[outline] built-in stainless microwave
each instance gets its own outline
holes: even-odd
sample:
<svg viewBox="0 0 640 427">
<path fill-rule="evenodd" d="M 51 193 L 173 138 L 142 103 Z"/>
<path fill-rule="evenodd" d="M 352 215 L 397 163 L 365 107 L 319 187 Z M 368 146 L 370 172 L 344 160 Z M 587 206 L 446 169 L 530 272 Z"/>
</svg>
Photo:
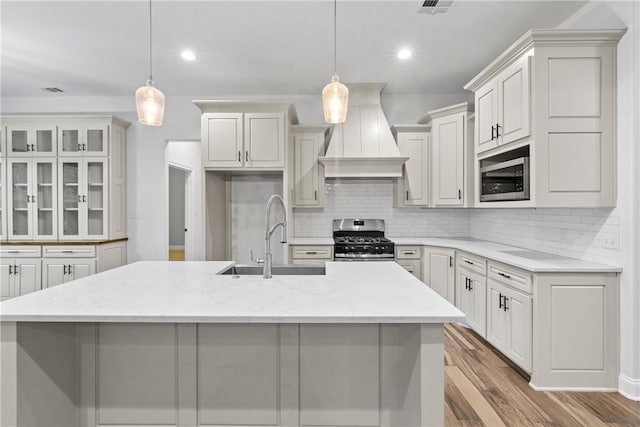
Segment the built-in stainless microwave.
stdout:
<svg viewBox="0 0 640 427">
<path fill-rule="evenodd" d="M 529 181 L 529 157 L 521 157 L 515 159 L 488 165 L 480 168 L 480 201 L 505 201 L 530 200 Z"/>
</svg>

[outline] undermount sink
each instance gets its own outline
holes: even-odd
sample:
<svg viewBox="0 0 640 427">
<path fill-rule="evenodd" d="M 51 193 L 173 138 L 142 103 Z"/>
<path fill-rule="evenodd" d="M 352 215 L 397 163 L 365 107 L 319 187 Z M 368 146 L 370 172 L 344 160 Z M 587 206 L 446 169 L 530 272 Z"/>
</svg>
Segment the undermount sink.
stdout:
<svg viewBox="0 0 640 427">
<path fill-rule="evenodd" d="M 272 265 L 272 275 L 325 275 L 326 270 L 324 266 L 310 266 L 286 264 L 288 265 Z M 235 265 L 219 274 L 226 275 L 263 275 L 263 266 L 259 265 Z"/>
</svg>

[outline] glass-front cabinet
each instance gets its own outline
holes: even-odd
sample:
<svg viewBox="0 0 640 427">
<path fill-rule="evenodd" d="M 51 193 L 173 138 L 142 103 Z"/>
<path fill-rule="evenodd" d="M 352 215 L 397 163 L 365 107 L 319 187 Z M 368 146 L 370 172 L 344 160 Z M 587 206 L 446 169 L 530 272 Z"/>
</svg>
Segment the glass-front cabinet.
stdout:
<svg viewBox="0 0 640 427">
<path fill-rule="evenodd" d="M 0 240 L 7 240 L 6 211 L 6 197 L 5 192 L 6 188 L 5 184 L 6 182 L 6 160 L 0 156 Z"/>
<path fill-rule="evenodd" d="M 61 206 L 59 218 L 59 240 L 86 239 L 100 239 L 107 238 L 108 230 L 107 224 L 108 198 L 106 185 L 107 179 L 107 158 L 61 158 L 58 165 L 59 189 L 61 196 Z"/>
<path fill-rule="evenodd" d="M 58 126 L 59 156 L 104 156 L 108 155 L 108 138 L 109 128 L 107 124 L 89 124 L 69 125 L 66 124 Z"/>
<path fill-rule="evenodd" d="M 10 125 L 6 127 L 7 156 L 32 157 L 51 157 L 57 155 L 57 137 L 55 125 Z"/>
<path fill-rule="evenodd" d="M 8 158 L 7 163 L 7 230 L 9 238 L 15 240 L 26 240 L 30 239 L 43 240 L 52 240 L 57 238 L 57 214 L 56 159 L 34 158 Z"/>
</svg>

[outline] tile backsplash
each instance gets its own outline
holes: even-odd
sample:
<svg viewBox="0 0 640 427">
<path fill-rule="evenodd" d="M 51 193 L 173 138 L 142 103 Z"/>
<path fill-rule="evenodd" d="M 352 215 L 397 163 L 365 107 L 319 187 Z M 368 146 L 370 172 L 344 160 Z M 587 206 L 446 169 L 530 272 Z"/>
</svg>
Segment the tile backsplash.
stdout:
<svg viewBox="0 0 640 427">
<path fill-rule="evenodd" d="M 616 264 L 620 264 L 620 218 L 615 209 L 462 209 L 393 208 L 393 180 L 388 178 L 370 179 L 351 178 L 347 179 L 326 179 L 325 187 L 326 203 L 325 208 L 310 209 L 294 208 L 295 237 L 330 237 L 332 219 L 353 217 L 386 219 L 386 234 L 391 237 L 472 237 L 590 261 Z"/>
<path fill-rule="evenodd" d="M 332 232 L 332 220 L 340 218 L 380 218 L 385 220 L 386 235 L 393 237 L 431 236 L 448 237 L 463 237 L 469 235 L 469 211 L 462 209 L 393 208 L 394 187 L 392 178 L 327 178 L 325 184 L 325 193 L 326 201 L 325 208 L 302 208 L 294 209 L 295 237 L 330 237 Z"/>
</svg>

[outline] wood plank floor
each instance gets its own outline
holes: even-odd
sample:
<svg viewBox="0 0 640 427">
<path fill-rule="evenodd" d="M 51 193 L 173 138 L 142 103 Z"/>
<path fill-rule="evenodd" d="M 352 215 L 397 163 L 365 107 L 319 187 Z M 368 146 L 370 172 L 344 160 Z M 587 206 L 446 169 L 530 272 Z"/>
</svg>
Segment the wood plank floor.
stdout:
<svg viewBox="0 0 640 427">
<path fill-rule="evenodd" d="M 528 380 L 496 354 L 494 350 L 480 337 L 470 330 L 459 325 L 449 324 L 445 326 L 445 426 L 569 426 L 640 426 L 640 402 L 631 401 L 617 393 L 552 392 L 538 392 L 529 387 Z"/>
<path fill-rule="evenodd" d="M 185 261 L 185 253 L 184 249 L 169 249 L 169 261 Z"/>
</svg>

